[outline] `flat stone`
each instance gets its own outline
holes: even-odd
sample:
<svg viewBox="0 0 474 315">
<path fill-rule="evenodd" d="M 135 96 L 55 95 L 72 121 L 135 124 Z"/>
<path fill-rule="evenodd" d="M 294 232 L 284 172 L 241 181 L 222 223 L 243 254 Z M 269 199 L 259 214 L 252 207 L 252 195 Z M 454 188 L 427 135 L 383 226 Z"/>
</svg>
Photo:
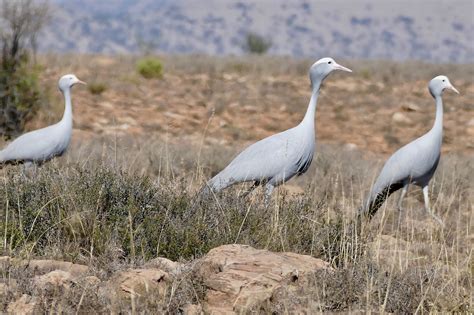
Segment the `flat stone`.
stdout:
<svg viewBox="0 0 474 315">
<path fill-rule="evenodd" d="M 411 121 L 406 115 L 400 112 L 397 112 L 392 115 L 392 120 L 393 122 L 402 123 L 410 123 Z"/>
<path fill-rule="evenodd" d="M 195 271 L 202 279 L 207 289 L 203 306 L 204 314 L 222 314 L 245 313 L 267 301 L 271 300 L 273 296 L 281 294 L 280 290 L 296 290 L 308 282 L 307 276 L 313 274 L 319 270 L 331 270 L 328 263 L 310 256 L 291 253 L 276 253 L 265 250 L 260 250 L 244 245 L 225 245 L 213 249 L 196 264 Z"/>
<path fill-rule="evenodd" d="M 25 315 L 34 314 L 34 311 L 37 303 L 37 299 L 36 298 L 26 294 L 23 294 L 20 298 L 13 302 L 9 303 L 8 307 L 7 308 L 7 313 L 10 314 L 20 314 Z"/>
</svg>

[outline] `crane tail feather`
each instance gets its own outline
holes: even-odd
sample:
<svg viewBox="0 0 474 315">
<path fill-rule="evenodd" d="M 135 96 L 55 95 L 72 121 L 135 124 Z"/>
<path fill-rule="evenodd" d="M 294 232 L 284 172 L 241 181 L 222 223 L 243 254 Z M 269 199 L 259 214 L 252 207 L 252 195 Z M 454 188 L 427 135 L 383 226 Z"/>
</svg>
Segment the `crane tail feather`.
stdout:
<svg viewBox="0 0 474 315">
<path fill-rule="evenodd" d="M 391 184 L 386 187 L 380 192 L 373 197 L 370 198 L 365 207 L 361 208 L 360 214 L 361 214 L 370 219 L 375 215 L 378 210 L 389 196 L 403 187 L 403 182 L 397 182 Z"/>
</svg>

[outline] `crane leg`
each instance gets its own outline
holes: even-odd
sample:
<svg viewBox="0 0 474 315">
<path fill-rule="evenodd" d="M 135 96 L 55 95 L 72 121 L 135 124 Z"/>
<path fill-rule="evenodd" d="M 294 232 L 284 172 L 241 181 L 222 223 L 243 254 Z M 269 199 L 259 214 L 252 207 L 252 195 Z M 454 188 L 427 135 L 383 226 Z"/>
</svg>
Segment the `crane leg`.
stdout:
<svg viewBox="0 0 474 315">
<path fill-rule="evenodd" d="M 408 190 L 409 183 L 407 183 L 403 186 L 398 203 L 398 210 L 401 211 L 403 210 L 402 205 L 404 197 L 405 197 Z"/>
<path fill-rule="evenodd" d="M 429 202 L 428 185 L 427 185 L 422 188 L 424 199 L 425 209 L 432 217 L 434 219 L 443 227 L 444 227 L 444 224 L 442 220 L 431 211 Z"/>
<path fill-rule="evenodd" d="M 268 206 L 271 196 L 272 193 L 274 189 L 274 186 L 271 184 L 267 183 L 265 186 L 265 197 L 264 201 L 266 206 Z"/>
</svg>

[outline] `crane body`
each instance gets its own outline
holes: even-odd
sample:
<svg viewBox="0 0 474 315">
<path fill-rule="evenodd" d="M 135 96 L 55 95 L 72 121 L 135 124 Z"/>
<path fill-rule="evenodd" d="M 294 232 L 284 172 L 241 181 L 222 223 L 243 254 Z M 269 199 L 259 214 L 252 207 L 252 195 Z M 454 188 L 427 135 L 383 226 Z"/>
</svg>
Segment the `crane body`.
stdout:
<svg viewBox="0 0 474 315">
<path fill-rule="evenodd" d="M 442 224 L 442 220 L 432 213 L 429 203 L 428 185 L 436 170 L 440 160 L 443 129 L 443 109 L 442 94 L 445 89 L 450 89 L 459 93 L 451 84 L 446 76 L 438 76 L 430 81 L 429 88 L 431 95 L 435 98 L 436 108 L 436 116 L 434 124 L 430 131 L 396 151 L 387 161 L 381 171 L 370 193 L 366 203 L 361 210 L 367 217 L 373 217 L 388 196 L 402 188 L 398 204 L 399 209 L 401 209 L 403 200 L 407 192 L 409 184 L 413 184 L 422 188 L 426 210 L 438 223 Z"/>
<path fill-rule="evenodd" d="M 317 102 L 322 81 L 334 70 L 353 71 L 338 64 L 331 58 L 323 58 L 313 64 L 310 70 L 310 76 L 312 92 L 309 104 L 304 118 L 297 126 L 254 143 L 237 155 L 231 163 L 207 183 L 208 190 L 218 192 L 234 184 L 253 181 L 252 189 L 260 185 L 265 185 L 265 193 L 267 201 L 275 187 L 289 180 L 293 177 L 305 173 L 311 164 L 315 150 L 315 125 L 314 121 Z"/>
</svg>

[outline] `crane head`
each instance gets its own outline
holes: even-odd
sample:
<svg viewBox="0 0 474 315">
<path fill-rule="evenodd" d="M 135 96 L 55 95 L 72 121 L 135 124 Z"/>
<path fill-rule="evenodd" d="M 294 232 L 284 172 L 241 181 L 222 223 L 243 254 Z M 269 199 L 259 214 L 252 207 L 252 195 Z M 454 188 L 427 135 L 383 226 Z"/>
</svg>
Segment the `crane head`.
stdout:
<svg viewBox="0 0 474 315">
<path fill-rule="evenodd" d="M 432 79 L 429 84 L 429 90 L 431 94 L 433 97 L 440 96 L 443 94 L 444 90 L 448 89 L 453 91 L 459 95 L 459 91 L 450 83 L 449 78 L 443 75 L 441 75 Z"/>
<path fill-rule="evenodd" d="M 338 64 L 335 60 L 329 57 L 321 59 L 317 61 L 311 66 L 310 71 L 310 78 L 312 86 L 314 86 L 314 84 L 317 80 L 321 81 L 325 79 L 332 71 L 336 70 L 340 70 L 348 72 L 353 72 L 350 69 Z"/>
<path fill-rule="evenodd" d="M 70 88 L 76 84 L 83 84 L 85 85 L 86 83 L 80 80 L 73 74 L 68 74 L 61 77 L 58 83 L 59 88 L 61 91 L 65 91 L 65 90 Z"/>
</svg>

